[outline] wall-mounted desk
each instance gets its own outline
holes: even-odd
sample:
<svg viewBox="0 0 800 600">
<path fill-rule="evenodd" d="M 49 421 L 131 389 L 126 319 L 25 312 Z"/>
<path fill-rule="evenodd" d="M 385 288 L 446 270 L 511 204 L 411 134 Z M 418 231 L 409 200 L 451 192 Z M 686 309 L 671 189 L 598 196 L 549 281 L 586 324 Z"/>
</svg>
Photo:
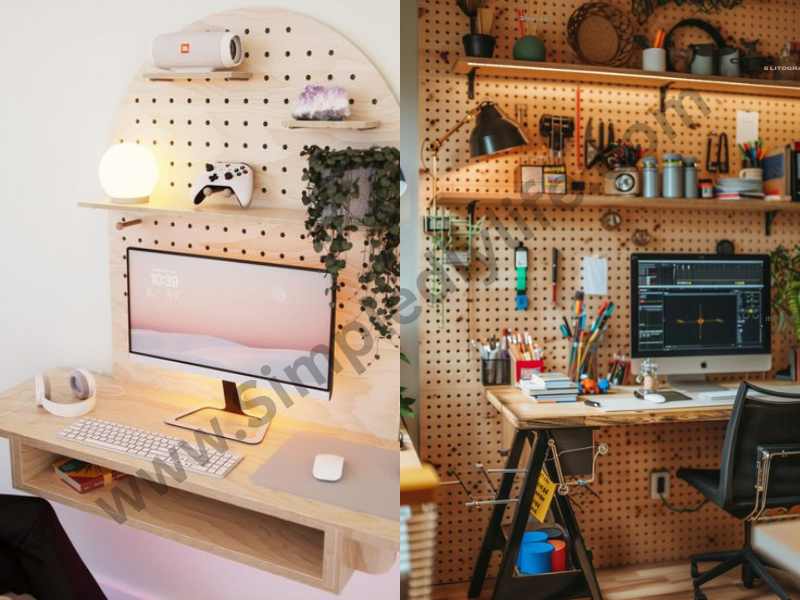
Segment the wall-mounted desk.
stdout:
<svg viewBox="0 0 800 600">
<path fill-rule="evenodd" d="M 57 434 L 73 420 L 56 417 L 35 406 L 32 382 L 26 382 L 0 395 L 0 435 L 11 441 L 13 482 L 16 488 L 87 512 L 110 517 L 97 501 L 104 501 L 115 508 L 114 488 L 135 495 L 134 488 L 141 494 L 138 500 L 126 505 L 125 524 L 322 589 L 339 593 L 354 570 L 376 573 L 387 571 L 394 563 L 399 546 L 399 529 L 397 521 L 278 491 L 253 483 L 251 477 L 293 434 L 311 431 L 381 448 L 397 448 L 391 442 L 366 435 L 329 430 L 282 416 L 276 417 L 264 442 L 254 447 L 231 442 L 230 449 L 245 458 L 224 480 L 188 473 L 182 482 L 165 473 L 163 489 L 143 480 L 144 474 L 155 475 L 151 463 L 68 441 Z M 98 375 L 98 406 L 91 416 L 183 438 L 194 445 L 193 433 L 165 425 L 163 420 L 198 401 L 128 382 Z M 51 465 L 59 457 L 76 458 L 135 476 L 118 481 L 111 487 L 78 494 L 56 478 Z M 54 399 L 70 397 L 66 387 L 68 371 L 51 372 Z M 387 479 L 397 479 L 399 472 L 387 474 Z M 311 477 L 310 472 L 297 475 Z"/>
<path fill-rule="evenodd" d="M 680 408 L 672 408 L 669 402 L 643 410 L 617 411 L 613 412 L 586 405 L 582 401 L 571 403 L 538 403 L 532 400 L 518 388 L 510 386 L 487 388 L 486 397 L 490 404 L 500 413 L 507 424 L 518 430 L 532 430 L 586 427 L 598 427 L 677 422 L 728 421 L 733 405 L 685 407 L 683 401 Z M 770 380 L 757 382 L 762 387 L 800 390 L 800 386 L 790 381 Z M 633 396 L 634 387 L 623 386 L 616 389 L 613 395 Z M 736 388 L 738 383 L 721 383 L 720 385 Z"/>
<path fill-rule="evenodd" d="M 501 414 L 505 427 L 512 429 L 508 455 L 488 526 L 486 530 L 472 578 L 469 597 L 477 597 L 481 591 L 493 551 L 502 551 L 503 557 L 495 585 L 494 600 L 508 600 L 523 595 L 530 598 L 574 598 L 590 596 L 595 600 L 600 600 L 602 596 L 595 574 L 591 554 L 587 549 L 568 497 L 556 495 L 551 509 L 557 521 L 571 532 L 573 570 L 541 576 L 522 576 L 514 574 L 514 564 L 527 523 L 535 486 L 542 471 L 547 469 L 547 442 L 553 438 L 552 430 L 571 428 L 592 428 L 669 423 L 727 421 L 731 415 L 732 405 L 686 407 L 681 401 L 681 408 L 673 408 L 667 403 L 643 410 L 610 412 L 580 402 L 557 404 L 535 402 L 517 387 L 490 387 L 486 391 L 487 400 Z M 516 473 L 522 478 L 519 496 L 514 502 L 513 526 L 509 532 L 504 532 L 501 527 Z M 764 387 L 797 388 L 792 382 L 769 381 L 758 383 Z M 630 397 L 634 388 L 619 387 L 615 395 Z M 530 444 L 531 452 L 524 458 L 525 444 Z"/>
</svg>

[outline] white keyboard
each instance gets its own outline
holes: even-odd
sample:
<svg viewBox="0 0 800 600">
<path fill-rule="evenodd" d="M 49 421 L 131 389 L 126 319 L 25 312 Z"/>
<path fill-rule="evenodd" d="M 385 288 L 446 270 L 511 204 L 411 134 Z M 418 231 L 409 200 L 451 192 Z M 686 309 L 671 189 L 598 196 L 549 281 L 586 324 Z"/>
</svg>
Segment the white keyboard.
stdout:
<svg viewBox="0 0 800 600">
<path fill-rule="evenodd" d="M 205 445 L 202 450 L 192 446 L 184 440 L 175 437 L 154 433 L 138 428 L 93 418 L 83 418 L 61 431 L 59 435 L 67 439 L 83 444 L 127 455 L 149 461 L 161 460 L 168 466 L 177 469 L 176 458 L 184 470 L 217 478 L 223 478 L 242 460 L 242 456 L 227 452 L 220 452 Z M 192 454 L 187 453 L 188 447 Z"/>
</svg>

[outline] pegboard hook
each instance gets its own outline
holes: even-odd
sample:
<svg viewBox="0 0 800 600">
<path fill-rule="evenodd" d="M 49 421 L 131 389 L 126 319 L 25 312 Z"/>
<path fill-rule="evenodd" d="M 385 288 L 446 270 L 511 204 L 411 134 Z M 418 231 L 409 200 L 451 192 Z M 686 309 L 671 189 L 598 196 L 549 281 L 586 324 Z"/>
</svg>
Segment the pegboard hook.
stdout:
<svg viewBox="0 0 800 600">
<path fill-rule="evenodd" d="M 142 219 L 136 219 L 128 221 L 124 219 L 118 221 L 115 226 L 118 231 L 121 231 L 127 228 L 138 225 L 142 224 Z"/>
<path fill-rule="evenodd" d="M 468 89 L 468 97 L 471 101 L 475 96 L 475 83 L 477 72 L 477 68 L 473 68 L 467 75 Z"/>
</svg>

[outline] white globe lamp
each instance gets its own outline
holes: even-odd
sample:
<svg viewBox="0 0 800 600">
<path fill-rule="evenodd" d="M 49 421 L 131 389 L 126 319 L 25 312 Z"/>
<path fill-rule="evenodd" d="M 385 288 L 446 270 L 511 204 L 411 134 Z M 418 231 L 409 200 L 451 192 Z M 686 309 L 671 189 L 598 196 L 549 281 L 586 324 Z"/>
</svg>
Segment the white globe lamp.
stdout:
<svg viewBox="0 0 800 600">
<path fill-rule="evenodd" d="M 131 143 L 120 143 L 112 146 L 106 151 L 100 162 L 98 173 L 101 185 L 106 194 L 113 202 L 124 203 L 147 203 L 158 181 L 158 167 L 154 154 L 149 148 L 142 145 Z"/>
</svg>

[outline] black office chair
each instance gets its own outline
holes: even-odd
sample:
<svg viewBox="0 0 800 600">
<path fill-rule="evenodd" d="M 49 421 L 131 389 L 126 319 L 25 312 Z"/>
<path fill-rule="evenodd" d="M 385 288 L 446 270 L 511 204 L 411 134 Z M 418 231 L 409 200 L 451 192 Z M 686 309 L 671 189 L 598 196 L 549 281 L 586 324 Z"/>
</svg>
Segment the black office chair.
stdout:
<svg viewBox="0 0 800 600">
<path fill-rule="evenodd" d="M 789 600 L 789 596 L 767 570 L 766 565 L 754 552 L 750 545 L 751 524 L 768 508 L 787 508 L 800 504 L 800 395 L 768 390 L 744 382 L 740 385 L 726 433 L 722 453 L 722 463 L 719 470 L 692 469 L 680 469 L 676 475 L 696 488 L 704 496 L 735 517 L 745 520 L 745 545 L 741 550 L 703 554 L 690 557 L 695 600 L 705 600 L 706 596 L 699 587 L 741 564 L 743 584 L 750 589 L 756 576 L 767 584 L 773 593 L 783 600 Z M 697 565 L 702 562 L 721 562 L 703 574 L 699 572 Z"/>
</svg>

